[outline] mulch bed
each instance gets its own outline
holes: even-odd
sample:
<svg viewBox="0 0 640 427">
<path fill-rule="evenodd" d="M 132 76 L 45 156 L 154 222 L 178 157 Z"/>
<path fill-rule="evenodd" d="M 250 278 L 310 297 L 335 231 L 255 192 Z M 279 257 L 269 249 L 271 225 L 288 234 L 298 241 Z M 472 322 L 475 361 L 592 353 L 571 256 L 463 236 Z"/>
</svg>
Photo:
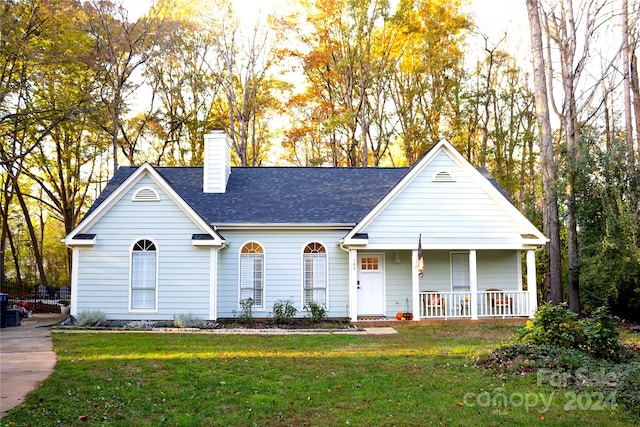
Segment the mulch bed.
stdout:
<svg viewBox="0 0 640 427">
<path fill-rule="evenodd" d="M 265 319 L 259 318 L 248 320 L 242 320 L 235 318 L 224 318 L 216 320 L 215 329 L 237 329 L 241 328 L 248 329 L 333 329 L 351 329 L 353 327 L 349 321 L 340 319 L 329 319 L 316 323 L 307 318 L 295 318 L 285 323 L 277 323 L 270 319 Z"/>
</svg>

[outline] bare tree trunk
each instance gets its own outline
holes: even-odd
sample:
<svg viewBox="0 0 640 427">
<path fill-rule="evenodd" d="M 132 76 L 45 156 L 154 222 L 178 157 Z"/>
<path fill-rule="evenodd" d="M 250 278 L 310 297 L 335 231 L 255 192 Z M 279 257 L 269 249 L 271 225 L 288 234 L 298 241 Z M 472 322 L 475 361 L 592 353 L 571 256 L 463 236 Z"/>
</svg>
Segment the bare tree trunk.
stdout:
<svg viewBox="0 0 640 427">
<path fill-rule="evenodd" d="M 623 45 L 622 49 L 623 75 L 623 90 L 624 112 L 625 134 L 625 139 L 627 150 L 627 177 L 632 186 L 635 182 L 635 159 L 633 133 L 632 114 L 631 91 L 632 81 L 631 64 L 632 48 L 631 50 L 628 16 L 628 0 L 622 0 L 622 29 Z"/>
<path fill-rule="evenodd" d="M 633 102 L 635 117 L 636 152 L 640 153 L 640 82 L 638 68 L 638 58 L 636 54 L 638 40 L 633 35 L 632 41 L 630 44 L 630 75 L 631 91 L 633 95 Z"/>
<path fill-rule="evenodd" d="M 548 269 L 546 278 L 550 292 L 549 298 L 554 305 L 562 302 L 562 276 L 560 242 L 558 206 L 557 196 L 554 190 L 557 179 L 557 167 L 554 156 L 553 138 L 551 129 L 548 98 L 542 40 L 542 33 L 540 21 L 538 0 L 526 0 L 528 16 L 530 27 L 533 62 L 534 94 L 536 105 L 536 111 L 541 140 L 540 151 L 544 197 L 544 205 L 543 212 L 545 233 L 549 239 L 547 247 Z"/>
<path fill-rule="evenodd" d="M 609 109 L 609 92 L 605 86 L 604 82 L 602 83 L 603 93 L 603 109 L 605 124 L 605 143 L 607 153 L 609 153 L 612 147 L 613 135 L 611 127 L 611 115 Z"/>
<path fill-rule="evenodd" d="M 566 171 L 567 221 L 568 271 L 568 297 L 570 310 L 576 313 L 580 313 L 579 278 L 578 242 L 576 218 L 575 185 L 575 162 L 580 138 L 578 129 L 575 92 L 574 88 L 576 79 L 574 61 L 577 37 L 573 13 L 572 0 L 568 0 L 566 4 L 567 8 L 562 5 L 561 14 L 556 42 L 559 47 L 564 97 L 564 103 L 561 118 L 565 132 L 565 136 L 567 148 Z"/>
<path fill-rule="evenodd" d="M 21 207 L 29 234 L 33 252 L 40 280 L 40 285 L 48 285 L 46 275 L 44 270 L 44 266 L 42 254 L 40 250 L 39 242 L 29 214 L 28 208 L 24 199 L 24 196 L 21 189 L 19 188 L 17 176 L 13 176 L 13 190 L 18 200 Z"/>
</svg>

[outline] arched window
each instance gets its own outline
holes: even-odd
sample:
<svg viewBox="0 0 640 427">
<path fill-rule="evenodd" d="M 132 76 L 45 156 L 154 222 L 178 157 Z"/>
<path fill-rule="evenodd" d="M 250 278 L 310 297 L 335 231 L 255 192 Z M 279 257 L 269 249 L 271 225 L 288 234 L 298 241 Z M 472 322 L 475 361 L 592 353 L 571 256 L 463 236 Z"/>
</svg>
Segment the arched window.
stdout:
<svg viewBox="0 0 640 427">
<path fill-rule="evenodd" d="M 304 306 L 311 302 L 313 302 L 326 307 L 327 275 L 327 259 L 325 247 L 321 243 L 314 242 L 309 244 L 304 248 L 303 255 L 303 282 Z"/>
<path fill-rule="evenodd" d="M 132 249 L 131 264 L 131 310 L 156 310 L 157 264 L 157 253 L 155 244 L 152 241 L 144 239 L 135 243 Z"/>
<path fill-rule="evenodd" d="M 253 308 L 264 308 L 264 250 L 262 246 L 255 242 L 249 242 L 243 246 L 241 250 L 240 270 L 240 300 L 246 300 L 251 298 L 253 303 Z"/>
</svg>

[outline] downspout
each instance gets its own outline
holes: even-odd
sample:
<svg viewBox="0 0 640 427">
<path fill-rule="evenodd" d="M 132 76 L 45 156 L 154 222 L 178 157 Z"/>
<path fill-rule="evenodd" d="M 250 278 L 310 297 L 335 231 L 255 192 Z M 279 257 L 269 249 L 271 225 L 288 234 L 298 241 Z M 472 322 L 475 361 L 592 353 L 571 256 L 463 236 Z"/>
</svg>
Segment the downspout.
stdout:
<svg viewBox="0 0 640 427">
<path fill-rule="evenodd" d="M 357 285 L 356 264 L 352 250 L 345 247 L 343 238 L 337 242 L 340 249 L 348 253 L 349 258 L 348 261 L 349 268 L 348 273 L 348 316 L 351 321 L 357 321 Z"/>
</svg>

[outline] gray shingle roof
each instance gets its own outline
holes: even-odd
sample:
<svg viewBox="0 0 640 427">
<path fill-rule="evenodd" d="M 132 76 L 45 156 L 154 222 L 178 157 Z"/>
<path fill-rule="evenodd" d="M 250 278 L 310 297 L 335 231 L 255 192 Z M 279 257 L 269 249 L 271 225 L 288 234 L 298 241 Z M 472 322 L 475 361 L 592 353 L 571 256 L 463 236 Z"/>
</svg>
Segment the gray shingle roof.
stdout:
<svg viewBox="0 0 640 427">
<path fill-rule="evenodd" d="M 202 192 L 203 167 L 158 167 L 154 168 L 180 196 L 207 222 L 214 225 L 227 224 L 356 224 L 407 174 L 408 168 L 324 168 L 284 167 L 232 168 L 226 193 L 214 194 Z M 93 210 L 135 171 L 137 167 L 121 167 L 110 181 L 89 211 Z"/>
</svg>

